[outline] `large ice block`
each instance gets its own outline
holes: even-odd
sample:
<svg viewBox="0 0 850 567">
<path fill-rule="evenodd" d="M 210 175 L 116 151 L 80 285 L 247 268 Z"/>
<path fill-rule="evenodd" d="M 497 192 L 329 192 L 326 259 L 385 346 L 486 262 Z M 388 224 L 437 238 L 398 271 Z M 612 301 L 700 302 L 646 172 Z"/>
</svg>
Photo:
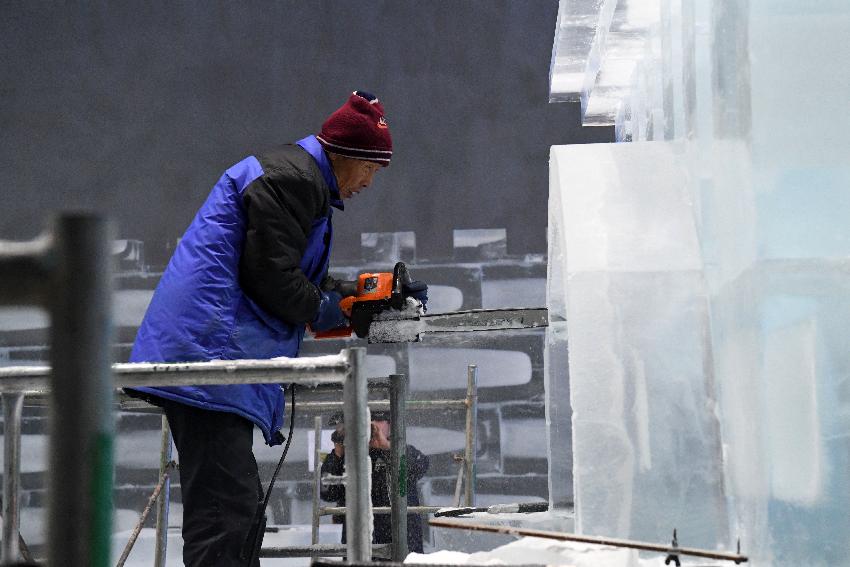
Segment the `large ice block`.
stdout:
<svg viewBox="0 0 850 567">
<path fill-rule="evenodd" d="M 618 140 L 658 140 L 653 142 L 553 149 L 551 166 L 549 308 L 553 323 L 549 330 L 546 378 L 552 477 L 565 465 L 564 402 L 568 390 L 573 403 L 573 440 L 577 528 L 615 534 L 651 532 L 663 506 L 680 529 L 680 540 L 693 544 L 690 529 L 704 542 L 727 546 L 738 536 L 753 565 L 850 565 L 850 442 L 850 336 L 845 329 L 850 318 L 850 113 L 850 1 L 792 2 L 788 0 L 664 0 L 644 4 L 656 11 L 656 23 L 638 28 L 644 45 L 633 53 L 598 51 L 596 80 L 586 97 L 590 101 L 608 72 L 624 68 L 624 58 L 635 63 L 630 85 L 602 91 L 615 116 Z M 714 467 L 694 467 L 697 491 L 715 496 L 697 505 L 702 523 L 683 529 L 672 497 L 649 503 L 641 497 L 662 486 L 677 492 L 684 468 L 665 452 L 664 441 L 689 438 L 699 463 L 703 451 L 715 451 Z M 661 373 L 678 377 L 659 390 L 651 388 Z M 669 421 L 667 434 L 653 427 L 665 418 Z M 615 13 L 608 28 L 607 46 L 619 16 Z M 670 420 L 670 408 L 689 410 Z M 654 403 L 669 396 L 676 398 L 672 405 Z M 569 352 L 569 386 L 563 358 Z M 553 494 L 567 493 L 553 480 Z"/>
<path fill-rule="evenodd" d="M 565 259 L 560 277 L 549 278 L 550 309 L 557 313 L 565 303 L 568 341 L 576 527 L 584 533 L 654 541 L 667 541 L 676 527 L 689 544 L 708 547 L 727 546 L 726 511 L 720 471 L 720 433 L 711 395 L 710 351 L 705 340 L 709 333 L 708 307 L 695 225 L 686 189 L 684 169 L 679 165 L 680 147 L 647 143 L 553 147 L 551 156 L 552 196 L 550 230 L 562 234 L 561 248 L 552 257 Z M 552 364 L 566 345 L 557 341 L 559 322 L 550 329 L 548 379 L 550 415 L 561 412 L 568 399 L 552 394 L 566 388 L 562 369 Z"/>
</svg>

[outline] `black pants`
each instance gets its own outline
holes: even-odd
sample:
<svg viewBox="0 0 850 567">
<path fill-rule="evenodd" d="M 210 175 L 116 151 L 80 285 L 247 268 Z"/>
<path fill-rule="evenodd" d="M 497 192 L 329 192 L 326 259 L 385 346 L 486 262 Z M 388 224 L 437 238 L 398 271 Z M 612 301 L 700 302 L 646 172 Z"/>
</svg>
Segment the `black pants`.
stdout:
<svg viewBox="0 0 850 567">
<path fill-rule="evenodd" d="M 256 461 L 252 451 L 253 423 L 235 414 L 201 409 L 161 399 L 179 455 L 179 470 L 183 507 L 183 560 L 186 567 L 249 567 L 238 558 L 263 495 Z M 251 567 L 260 567 L 259 559 Z"/>
</svg>

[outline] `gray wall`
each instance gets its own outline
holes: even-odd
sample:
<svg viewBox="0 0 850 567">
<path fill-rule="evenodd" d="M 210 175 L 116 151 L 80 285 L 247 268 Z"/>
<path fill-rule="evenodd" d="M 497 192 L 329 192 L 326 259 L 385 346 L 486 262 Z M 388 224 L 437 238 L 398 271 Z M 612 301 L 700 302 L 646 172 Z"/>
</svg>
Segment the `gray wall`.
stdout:
<svg viewBox="0 0 850 567">
<path fill-rule="evenodd" d="M 308 2 L 241 5 L 201 2 L 153 7 L 115 1 L 66 10 L 47 3 L 3 2 L 0 15 L 0 238 L 27 239 L 41 231 L 51 210 L 97 208 L 116 218 L 122 238 L 142 240 L 151 270 L 142 270 L 132 255 L 119 267 L 115 359 L 125 361 L 144 307 L 168 256 L 167 246 L 180 236 L 222 170 L 251 152 L 316 132 L 322 121 L 356 89 L 373 90 L 384 100 L 397 153 L 390 168 L 380 173 L 373 188 L 349 203 L 344 214 L 336 216 L 335 271 L 352 278 L 359 269 L 383 269 L 398 257 L 361 259 L 360 232 L 415 231 L 417 240 L 413 272 L 431 284 L 432 309 L 439 304 L 440 289 L 459 292 L 463 308 L 543 305 L 546 259 L 525 259 L 527 253 L 545 254 L 549 145 L 613 139 L 611 129 L 580 129 L 577 106 L 547 103 L 548 69 L 557 12 L 557 1 L 415 2 Z M 370 346 L 370 354 L 392 361 L 395 371 L 410 373 L 414 398 L 460 397 L 468 361 L 482 364 L 477 453 L 481 503 L 547 498 L 547 474 L 543 393 L 543 332 L 536 330 L 451 339 L 455 357 L 431 344 Z M 119 413 L 115 503 L 118 509 L 141 511 L 157 477 L 158 415 Z M 424 414 L 411 420 L 410 439 L 441 429 L 428 451 L 433 465 L 421 487 L 427 503 L 449 503 L 458 469 L 451 456 L 460 448 L 446 441 L 462 437 L 463 415 Z M 26 311 L 4 318 L 0 311 L 0 365 L 42 362 L 47 355 L 47 322 Z M 293 451 L 271 504 L 274 522 L 307 522 L 312 483 L 305 466 L 306 451 Z M 452 257 L 452 229 L 507 228 L 507 256 Z M 25 479 L 25 519 L 43 513 L 45 467 L 31 459 Z M 28 408 L 24 449 L 44 441 L 44 412 Z M 280 453 L 256 442 L 262 477 L 266 483 Z M 306 341 L 304 354 L 338 352 L 348 341 Z M 520 354 L 529 360 L 523 371 L 494 365 L 491 360 Z M 24 535 L 37 552 L 44 537 L 39 524 L 25 522 Z M 298 415 L 299 432 L 310 426 L 308 415 Z"/>
<path fill-rule="evenodd" d="M 360 257 L 360 232 L 415 230 L 421 259 L 450 256 L 452 228 L 507 228 L 509 253 L 545 253 L 549 145 L 612 139 L 610 129 L 580 129 L 577 105 L 547 103 L 548 73 L 557 9 L 557 1 L 381 2 L 177 3 L 102 2 L 73 8 L 33 2 L 4 2 L 0 16 L 0 170 L 3 201 L 0 238 L 29 238 L 40 231 L 50 210 L 73 208 L 100 208 L 118 220 L 121 237 L 144 241 L 148 261 L 155 265 L 167 261 L 166 245 L 181 234 L 222 170 L 249 153 L 317 131 L 322 121 L 355 89 L 372 90 L 384 101 L 394 140 L 395 157 L 371 190 L 356 198 L 338 219 L 334 261 L 347 263 Z"/>
</svg>

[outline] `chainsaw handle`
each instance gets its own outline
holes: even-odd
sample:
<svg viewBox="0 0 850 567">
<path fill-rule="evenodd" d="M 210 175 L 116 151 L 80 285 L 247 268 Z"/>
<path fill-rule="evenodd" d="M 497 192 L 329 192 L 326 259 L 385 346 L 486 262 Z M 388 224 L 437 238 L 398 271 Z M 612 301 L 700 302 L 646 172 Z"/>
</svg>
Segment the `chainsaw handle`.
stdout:
<svg viewBox="0 0 850 567">
<path fill-rule="evenodd" d="M 393 291 L 401 294 L 403 286 L 410 284 L 412 279 L 404 262 L 397 262 L 394 267 L 393 274 Z"/>
<path fill-rule="evenodd" d="M 402 309 L 404 306 L 404 287 L 412 281 L 411 277 L 404 262 L 397 262 L 394 267 L 392 285 L 392 292 L 390 300 L 390 304 L 396 309 Z"/>
</svg>

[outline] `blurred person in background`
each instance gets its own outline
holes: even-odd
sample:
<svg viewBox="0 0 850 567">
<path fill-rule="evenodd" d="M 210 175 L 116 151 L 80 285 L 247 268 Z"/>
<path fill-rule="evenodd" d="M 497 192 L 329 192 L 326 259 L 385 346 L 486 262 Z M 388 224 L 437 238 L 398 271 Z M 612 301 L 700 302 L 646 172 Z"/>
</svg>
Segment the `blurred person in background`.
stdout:
<svg viewBox="0 0 850 567">
<path fill-rule="evenodd" d="M 372 474 L 372 485 L 371 498 L 373 507 L 386 507 L 391 505 L 391 444 L 389 414 L 382 412 L 375 412 L 373 416 L 369 446 Z M 407 473 L 407 496 L 408 506 L 420 506 L 420 501 L 417 486 L 418 481 L 425 475 L 429 467 L 429 458 L 409 443 L 406 447 Z M 331 436 L 335 448 L 326 457 L 321 467 L 322 478 L 327 475 L 343 476 L 345 468 L 344 430 L 340 424 Z M 409 552 L 423 553 L 423 540 L 422 517 L 417 514 L 408 514 L 407 535 Z M 374 514 L 373 544 L 392 543 L 391 514 Z M 334 502 L 341 507 L 345 506 L 345 486 L 341 484 L 328 484 L 322 483 L 321 499 Z M 344 516 L 334 516 L 334 522 L 343 522 L 342 543 L 346 543 L 346 534 Z"/>
</svg>

